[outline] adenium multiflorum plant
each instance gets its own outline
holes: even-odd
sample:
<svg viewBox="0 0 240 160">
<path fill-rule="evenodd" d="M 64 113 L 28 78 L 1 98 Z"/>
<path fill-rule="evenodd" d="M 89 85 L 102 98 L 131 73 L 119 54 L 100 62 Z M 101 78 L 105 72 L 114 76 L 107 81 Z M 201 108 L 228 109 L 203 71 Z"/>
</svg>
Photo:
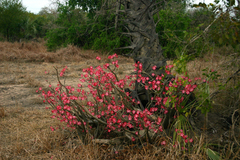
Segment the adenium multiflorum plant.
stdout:
<svg viewBox="0 0 240 160">
<path fill-rule="evenodd" d="M 44 97 L 45 101 L 51 105 L 53 114 L 52 118 L 56 118 L 62 122 L 66 123 L 69 128 L 76 129 L 79 135 L 83 140 L 87 137 L 96 138 L 119 138 L 132 141 L 144 141 L 153 142 L 154 138 L 161 136 L 166 128 L 163 124 L 169 112 L 174 113 L 170 115 L 177 119 L 180 115 L 184 115 L 188 110 L 186 102 L 190 94 L 196 89 L 197 85 L 192 82 L 192 80 L 187 77 L 176 77 L 167 81 L 165 77 L 170 74 L 173 67 L 173 65 L 168 65 L 164 68 L 165 73 L 161 75 L 156 75 L 153 73 L 146 73 L 151 76 L 144 77 L 142 73 L 144 73 L 142 64 L 138 62 L 135 65 L 135 70 L 136 74 L 132 75 L 128 75 L 121 79 L 118 78 L 115 72 L 119 67 L 117 53 L 108 57 L 111 61 L 111 62 L 95 68 L 91 66 L 88 68 L 84 69 L 77 87 L 69 86 L 63 84 L 60 79 L 65 76 L 64 75 L 67 68 L 66 66 L 59 74 L 56 68 L 57 73 L 58 83 L 56 87 L 49 85 L 50 91 L 44 92 L 41 87 L 37 92 L 41 92 Z M 140 84 L 151 93 L 151 98 L 149 103 L 142 109 L 140 106 L 141 101 L 137 101 L 131 97 L 131 93 L 123 91 L 125 88 L 129 88 L 134 91 L 135 83 L 136 82 Z M 194 141 L 188 137 L 184 131 L 179 128 L 174 128 L 175 132 L 181 137 L 184 143 L 188 143 Z M 156 66 L 152 66 L 152 71 L 156 70 Z M 101 61 L 101 57 L 97 57 L 97 61 Z M 161 144 L 165 145 L 166 141 L 162 141 Z M 54 131 L 54 126 L 50 128 Z M 84 90 L 84 86 L 88 88 Z M 199 77 L 194 80 L 200 79 Z"/>
</svg>

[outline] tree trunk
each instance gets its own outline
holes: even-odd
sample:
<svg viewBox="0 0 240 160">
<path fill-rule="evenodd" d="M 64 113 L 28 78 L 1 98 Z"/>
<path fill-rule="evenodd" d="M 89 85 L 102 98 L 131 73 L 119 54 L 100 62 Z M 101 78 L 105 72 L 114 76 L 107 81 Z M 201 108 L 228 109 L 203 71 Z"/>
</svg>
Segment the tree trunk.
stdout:
<svg viewBox="0 0 240 160">
<path fill-rule="evenodd" d="M 131 42 L 132 42 L 131 46 L 125 48 L 129 48 L 133 49 L 132 53 L 132 57 L 136 60 L 137 56 L 139 60 L 139 58 L 146 57 L 154 59 L 156 61 L 164 60 L 161 47 L 159 43 L 158 35 L 156 32 L 156 25 L 153 18 L 153 15 L 155 11 L 153 6 L 155 1 L 145 0 L 122 0 L 122 5 L 124 6 L 124 10 L 122 10 L 118 11 L 124 13 L 125 19 L 124 17 L 124 21 L 127 25 L 126 27 L 128 31 L 128 33 L 122 33 L 131 37 Z"/>
<path fill-rule="evenodd" d="M 6 34 L 8 43 L 10 39 L 9 38 L 9 30 L 8 28 L 6 33 L 8 34 Z"/>
<path fill-rule="evenodd" d="M 126 25 L 128 32 L 123 34 L 130 36 L 131 40 L 131 46 L 125 47 L 126 48 L 132 48 L 132 56 L 136 62 L 138 61 L 142 63 L 143 71 L 142 76 L 151 78 L 152 80 L 151 73 L 153 73 L 156 75 L 161 75 L 165 73 L 166 61 L 162 54 L 162 49 L 159 43 L 158 35 L 156 32 L 156 25 L 152 16 L 160 10 L 156 7 L 157 3 L 156 0 L 122 0 L 122 5 L 124 6 L 124 10 L 120 10 L 119 12 L 124 14 L 124 21 Z M 151 101 L 151 98 L 154 97 L 154 91 L 146 90 L 144 86 L 141 82 L 135 81 L 135 90 L 132 91 L 128 89 L 124 90 L 130 92 L 131 97 L 136 100 L 140 102 L 140 107 L 143 111 L 145 108 L 150 108 L 154 106 Z M 172 118 L 175 110 L 172 110 L 170 107 L 168 114 L 165 119 L 163 123 L 164 124 L 164 128 L 168 128 Z M 168 81 L 174 77 L 172 75 L 168 75 L 165 80 Z M 152 68 L 154 65 L 157 66 L 155 72 Z"/>
</svg>

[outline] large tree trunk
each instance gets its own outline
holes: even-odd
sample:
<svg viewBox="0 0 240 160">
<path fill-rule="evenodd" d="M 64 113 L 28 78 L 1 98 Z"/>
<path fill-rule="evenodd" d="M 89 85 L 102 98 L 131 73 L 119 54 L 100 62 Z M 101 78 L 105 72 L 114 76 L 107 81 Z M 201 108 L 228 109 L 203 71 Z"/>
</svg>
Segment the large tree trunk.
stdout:
<svg viewBox="0 0 240 160">
<path fill-rule="evenodd" d="M 127 31 L 122 34 L 130 37 L 131 41 L 131 45 L 126 47 L 122 47 L 122 49 L 132 49 L 131 57 L 134 58 L 135 62 L 139 61 L 142 65 L 143 69 L 142 76 L 147 77 L 151 80 L 155 78 L 150 75 L 153 73 L 156 75 L 161 75 L 165 73 L 166 60 L 164 59 L 159 41 L 158 35 L 156 32 L 156 23 L 154 22 L 153 15 L 159 11 L 158 5 L 165 1 L 157 2 L 154 0 L 116 0 L 113 4 L 116 17 L 115 27 L 118 28 L 118 21 L 122 21 Z M 135 100 L 140 102 L 139 107 L 143 110 L 155 106 L 155 104 L 152 104 L 151 97 L 154 97 L 154 91 L 146 90 L 144 85 L 140 82 L 135 81 L 135 89 L 133 90 L 126 88 L 125 91 L 130 93 L 130 96 Z M 164 123 L 164 127 L 166 128 L 168 127 L 171 115 L 173 113 L 170 108 L 168 113 L 170 114 L 166 116 Z M 169 75 L 165 77 L 166 83 L 174 76 Z M 154 66 L 156 66 L 156 70 L 151 69 Z M 108 0 L 104 1 L 107 2 Z"/>
<path fill-rule="evenodd" d="M 124 17 L 124 21 L 127 25 L 126 26 L 128 33 L 122 33 L 131 37 L 131 42 L 132 42 L 131 46 L 127 47 L 132 49 L 132 56 L 134 59 L 139 58 L 145 57 L 152 58 L 157 61 L 163 60 L 162 51 L 161 47 L 159 43 L 158 35 L 156 32 L 156 26 L 153 17 L 155 11 L 154 9 L 155 1 L 145 0 L 122 0 L 121 3 L 124 7 L 124 10 L 122 10 L 118 11 L 124 13 L 125 19 Z"/>
<path fill-rule="evenodd" d="M 166 66 L 166 61 L 163 56 L 161 47 L 159 41 L 158 35 L 156 32 L 156 25 L 154 21 L 153 16 L 158 10 L 159 8 L 155 7 L 157 4 L 156 0 L 121 0 L 121 4 L 124 6 L 124 10 L 119 10 L 120 13 L 123 13 L 124 17 L 124 21 L 126 25 L 128 32 L 123 34 L 130 36 L 131 40 L 131 46 L 125 47 L 126 48 L 132 48 L 132 56 L 136 62 L 138 61 L 142 63 L 143 69 L 142 76 L 152 78 L 150 73 L 155 73 L 155 75 L 161 75 L 165 73 L 164 67 Z M 140 107 L 143 111 L 144 108 L 150 108 L 154 106 L 151 102 L 151 97 L 154 97 L 154 92 L 145 89 L 144 85 L 140 82 L 135 81 L 135 90 L 132 91 L 126 88 L 126 91 L 130 92 L 132 97 L 137 101 L 140 101 Z M 169 109 L 168 116 L 167 114 L 163 124 L 164 128 L 167 128 L 170 123 L 171 119 L 172 118 L 175 110 Z M 166 82 L 173 78 L 173 76 L 169 75 L 166 78 Z M 156 71 L 152 70 L 153 65 L 157 66 Z"/>
</svg>

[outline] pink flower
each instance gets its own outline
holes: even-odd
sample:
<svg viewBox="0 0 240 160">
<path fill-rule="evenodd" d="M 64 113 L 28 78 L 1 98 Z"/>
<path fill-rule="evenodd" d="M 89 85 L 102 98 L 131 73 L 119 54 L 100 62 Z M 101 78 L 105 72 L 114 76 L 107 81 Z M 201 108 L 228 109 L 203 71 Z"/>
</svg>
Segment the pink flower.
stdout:
<svg viewBox="0 0 240 160">
<path fill-rule="evenodd" d="M 95 58 L 100 61 L 102 59 L 98 56 Z"/>
<path fill-rule="evenodd" d="M 136 138 L 132 137 L 132 141 L 135 141 L 135 139 Z"/>
<path fill-rule="evenodd" d="M 157 124 L 159 125 L 161 122 L 162 120 L 159 116 L 157 119 Z"/>
<path fill-rule="evenodd" d="M 154 70 L 156 70 L 157 66 L 155 65 L 151 68 Z"/>
<path fill-rule="evenodd" d="M 163 127 L 161 126 L 158 128 L 161 133 L 163 131 Z"/>
<path fill-rule="evenodd" d="M 53 131 L 54 131 L 54 129 L 51 125 L 50 129 Z"/>
<path fill-rule="evenodd" d="M 162 141 L 161 144 L 162 145 L 166 145 L 166 141 Z"/>
<path fill-rule="evenodd" d="M 185 135 L 182 133 L 180 133 L 180 136 L 183 137 Z"/>
<path fill-rule="evenodd" d="M 148 90 L 150 88 L 147 86 L 145 86 L 145 90 Z"/>
<path fill-rule="evenodd" d="M 186 138 L 189 136 L 185 135 L 183 137 L 184 139 L 188 139 Z"/>
<path fill-rule="evenodd" d="M 130 114 L 128 117 L 129 122 L 130 121 L 132 120 L 132 116 Z"/>
<path fill-rule="evenodd" d="M 167 114 L 168 112 L 168 110 L 166 110 L 165 109 L 164 114 Z"/>
<path fill-rule="evenodd" d="M 166 74 L 168 74 L 169 76 L 170 72 L 171 71 L 166 70 L 166 72 L 165 70 Z"/>
</svg>

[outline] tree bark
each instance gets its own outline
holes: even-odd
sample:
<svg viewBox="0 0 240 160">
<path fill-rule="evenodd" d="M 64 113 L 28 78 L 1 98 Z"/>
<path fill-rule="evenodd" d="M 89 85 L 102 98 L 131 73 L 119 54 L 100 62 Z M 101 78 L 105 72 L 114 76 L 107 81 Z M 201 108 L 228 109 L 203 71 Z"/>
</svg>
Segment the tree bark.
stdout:
<svg viewBox="0 0 240 160">
<path fill-rule="evenodd" d="M 124 21 L 128 30 L 128 33 L 122 33 L 131 37 L 131 43 L 133 44 L 129 47 L 133 49 L 132 53 L 132 57 L 136 60 L 136 58 L 139 58 L 146 57 L 154 59 L 154 61 L 159 61 L 164 60 L 161 47 L 159 43 L 158 35 L 156 32 L 156 26 L 153 18 L 154 10 L 152 9 L 155 3 L 155 0 L 152 1 L 148 0 L 125 0 L 120 3 L 124 6 L 124 10 L 120 10 L 119 12 L 123 13 L 125 17 Z"/>
</svg>

